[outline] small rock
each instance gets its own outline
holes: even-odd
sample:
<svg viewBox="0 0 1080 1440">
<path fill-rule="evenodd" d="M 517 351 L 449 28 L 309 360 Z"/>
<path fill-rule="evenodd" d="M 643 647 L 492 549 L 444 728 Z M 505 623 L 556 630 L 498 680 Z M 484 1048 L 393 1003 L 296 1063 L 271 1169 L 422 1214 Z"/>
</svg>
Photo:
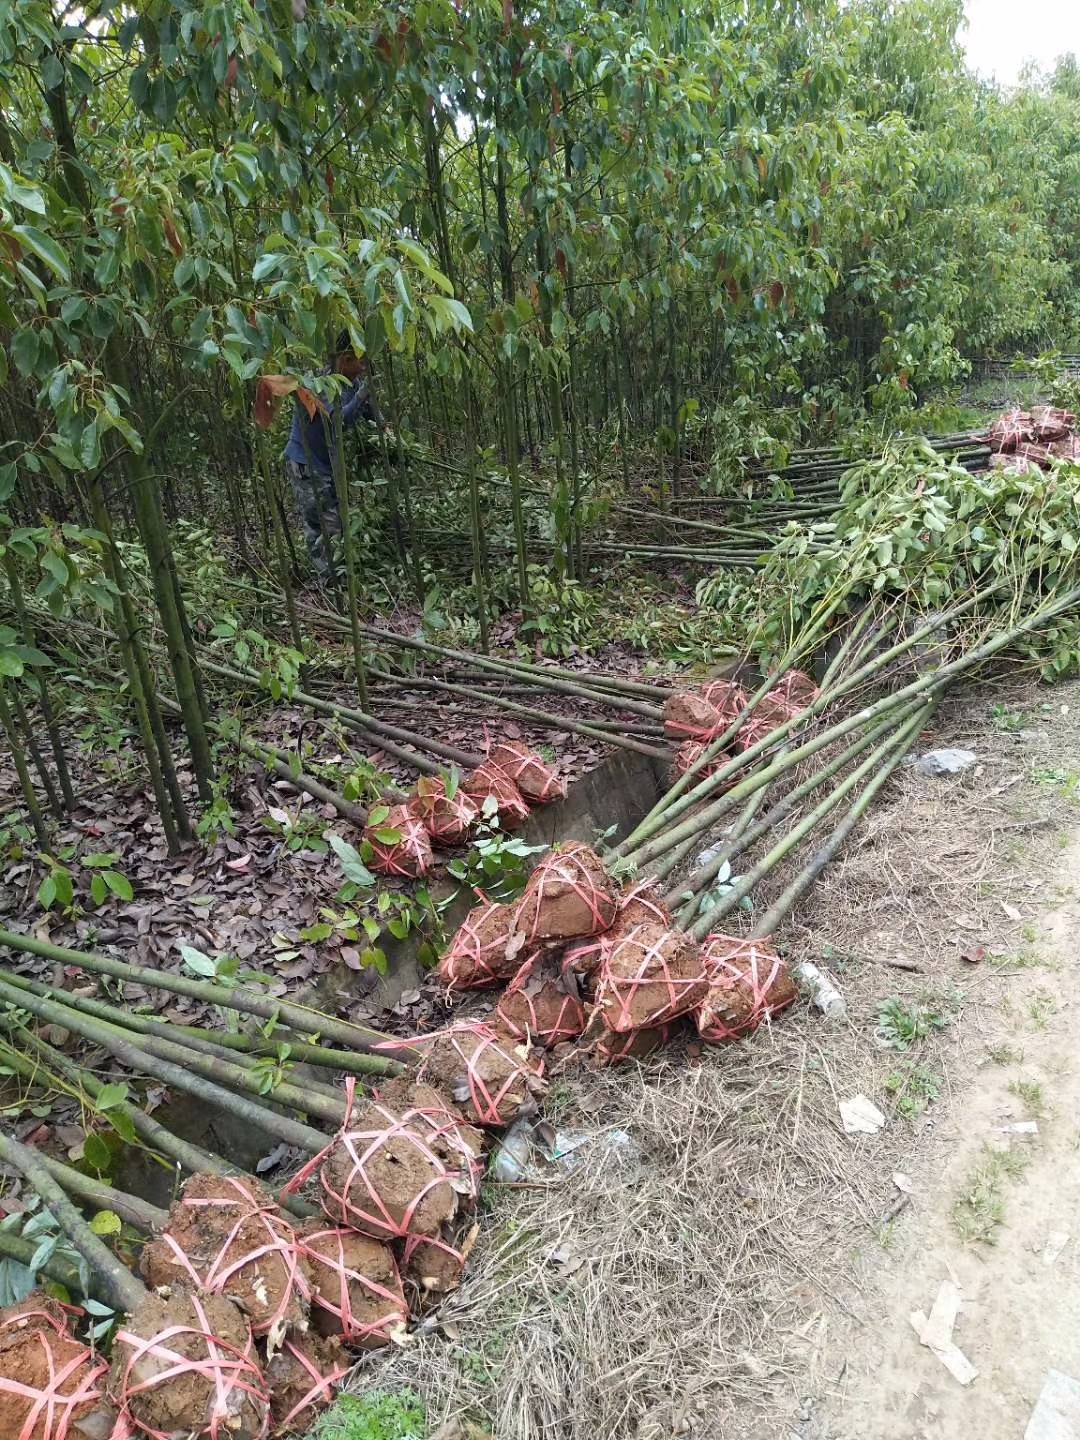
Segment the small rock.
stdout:
<svg viewBox="0 0 1080 1440">
<path fill-rule="evenodd" d="M 923 774 L 935 777 L 960 773 L 976 763 L 977 757 L 975 753 L 968 750 L 953 748 L 944 748 L 925 753 L 917 762 L 917 769 Z"/>
</svg>

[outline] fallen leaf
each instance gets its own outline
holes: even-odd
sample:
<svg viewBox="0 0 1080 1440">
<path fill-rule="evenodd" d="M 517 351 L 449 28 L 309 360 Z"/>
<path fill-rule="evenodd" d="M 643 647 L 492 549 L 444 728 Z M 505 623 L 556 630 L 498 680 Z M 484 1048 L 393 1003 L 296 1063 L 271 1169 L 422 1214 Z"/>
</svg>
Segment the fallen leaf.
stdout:
<svg viewBox="0 0 1080 1440">
<path fill-rule="evenodd" d="M 964 962 L 971 964 L 977 964 L 982 962 L 986 957 L 986 948 L 981 945 L 977 945 L 961 950 L 960 957 Z"/>
</svg>

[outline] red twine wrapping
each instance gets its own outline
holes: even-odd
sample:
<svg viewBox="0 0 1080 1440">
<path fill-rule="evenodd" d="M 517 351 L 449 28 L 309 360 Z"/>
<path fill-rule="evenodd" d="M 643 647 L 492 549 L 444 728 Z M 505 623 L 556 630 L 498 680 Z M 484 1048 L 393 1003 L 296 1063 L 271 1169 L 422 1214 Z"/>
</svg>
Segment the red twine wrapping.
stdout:
<svg viewBox="0 0 1080 1440">
<path fill-rule="evenodd" d="M 524 937 L 512 935 L 517 907 L 484 901 L 466 915 L 438 964 L 438 974 L 441 982 L 450 990 L 481 989 L 494 987 L 513 976 L 520 965 Z"/>
<path fill-rule="evenodd" d="M 341 1132 L 290 1180 L 282 1194 L 294 1194 L 318 1172 L 323 1210 L 332 1220 L 382 1240 L 401 1238 L 411 1233 L 434 1234 L 445 1220 L 451 1219 L 457 1208 L 456 1177 L 418 1131 L 387 1107 L 373 1101 L 354 1117 L 355 1081 L 351 1076 L 346 1082 L 347 1112 Z M 414 1047 L 417 1041 L 400 1042 Z"/>
<path fill-rule="evenodd" d="M 679 746 L 674 759 L 674 773 L 680 777 L 688 773 L 697 766 L 712 742 L 690 739 L 685 741 Z M 718 772 L 726 762 L 723 754 L 717 754 L 714 758 L 699 768 L 695 773 L 700 778 L 712 776 Z"/>
<path fill-rule="evenodd" d="M 653 1027 L 669 1022 L 694 1009 L 706 994 L 707 982 L 703 959 L 691 938 L 679 931 L 666 930 L 656 925 L 640 924 L 603 954 L 597 997 L 597 1007 L 609 1029 L 619 1033 Z"/>
<path fill-rule="evenodd" d="M 287 1325 L 303 1318 L 297 1309 L 298 1297 L 306 1297 L 306 1290 L 298 1267 L 293 1228 L 263 1187 L 232 1176 L 198 1175 L 190 1177 L 165 1229 L 144 1251 L 142 1270 L 154 1288 L 174 1280 L 170 1272 L 177 1268 L 192 1287 L 239 1302 L 248 1317 L 254 1335 L 280 1335 Z M 215 1226 L 198 1224 L 200 1215 L 224 1214 L 230 1226 L 215 1255 L 203 1263 L 201 1254 L 192 1257 L 178 1242 L 171 1230 L 176 1228 L 186 1239 L 189 1234 L 219 1240 Z M 271 1274 L 272 1286 L 259 1273 L 260 1262 L 272 1258 L 277 1275 Z M 259 1301 L 260 1293 L 268 1297 L 277 1289 L 277 1302 Z M 190 1213 L 191 1224 L 185 1224 L 185 1211 Z"/>
<path fill-rule="evenodd" d="M 712 1043 L 719 1043 L 748 1033 L 795 1001 L 797 990 L 788 969 L 772 947 L 763 941 L 718 934 L 708 936 L 702 947 L 709 987 L 696 1016 L 698 1031 L 702 1038 Z"/>
<path fill-rule="evenodd" d="M 503 741 L 492 746 L 486 759 L 515 782 L 525 799 L 532 804 L 541 805 L 565 798 L 567 791 L 566 782 L 536 754 L 530 751 L 523 745 L 509 741 Z"/>
<path fill-rule="evenodd" d="M 748 701 L 748 695 L 744 688 L 734 681 L 726 679 L 717 679 L 706 684 L 701 691 L 705 700 L 716 709 L 720 717 L 721 723 L 716 733 L 721 733 L 733 724 Z"/>
<path fill-rule="evenodd" d="M 255 1440 L 261 1440 L 268 1432 L 270 1414 L 269 1401 L 261 1370 L 256 1361 L 251 1333 L 245 1329 L 246 1341 L 241 1347 L 219 1337 L 208 1316 L 207 1305 L 214 1303 L 192 1292 L 183 1295 L 196 1323 L 171 1323 L 149 1338 L 121 1326 L 114 1340 L 114 1371 L 119 1371 L 119 1397 L 123 1418 L 149 1440 L 175 1440 L 177 1429 L 171 1423 L 168 1430 L 158 1428 L 141 1407 L 135 1414 L 131 1405 L 169 1383 L 191 1375 L 207 1382 L 210 1391 L 206 1410 L 194 1432 L 211 1440 L 232 1440 L 236 1433 L 238 1414 L 246 1412 L 259 1429 L 245 1431 Z M 172 1342 L 194 1336 L 206 1356 L 196 1358 L 184 1355 Z M 133 1374 L 148 1358 L 163 1364 L 145 1379 L 133 1380 Z M 152 1296 L 149 1303 L 163 1305 Z"/>
<path fill-rule="evenodd" d="M 418 1077 L 448 1092 L 456 1103 L 462 1106 L 467 1119 L 478 1125 L 500 1128 L 509 1125 L 532 1094 L 544 1092 L 543 1061 L 531 1061 L 522 1049 L 481 1021 L 460 1024 L 406 1041 L 388 1041 L 374 1047 L 379 1050 L 391 1050 L 407 1046 L 423 1053 Z"/>
<path fill-rule="evenodd" d="M 427 1295 L 445 1295 L 455 1289 L 460 1282 L 470 1246 L 456 1247 L 446 1235 L 436 1237 L 409 1237 L 404 1243 L 402 1253 L 402 1272 L 410 1282 Z"/>
<path fill-rule="evenodd" d="M 430 870 L 434 862 L 429 837 L 424 824 L 411 813 L 407 804 L 391 807 L 385 818 L 377 824 L 369 823 L 364 829 L 363 838 L 371 847 L 373 853 L 369 863 L 372 870 L 385 875 L 412 878 L 420 877 Z"/>
<path fill-rule="evenodd" d="M 380 1085 L 375 1093 L 377 1100 L 399 1114 L 404 1122 L 419 1131 L 451 1172 L 456 1175 L 455 1185 L 460 1199 L 473 1203 L 478 1200 L 484 1167 L 483 1154 L 486 1140 L 437 1089 L 404 1075 Z"/>
<path fill-rule="evenodd" d="M 4 1440 L 67 1440 L 78 1417 L 76 1411 L 85 1415 L 88 1408 L 104 1403 L 103 1380 L 109 1365 L 74 1338 L 54 1311 L 64 1314 L 60 1306 L 31 1300 L 0 1315 L 0 1416 L 4 1417 Z M 41 1387 L 28 1382 L 34 1363 L 25 1353 L 26 1347 L 39 1347 L 46 1383 Z M 5 1360 L 11 1351 L 10 1360 L 18 1362 L 19 1376 L 4 1374 Z M 123 1440 L 118 1426 L 113 1431 L 113 1440 Z M 18 1429 L 13 1428 L 22 1415 L 22 1423 Z"/>
<path fill-rule="evenodd" d="M 555 978 L 540 971 L 541 956 L 535 956 L 524 964 L 501 998 L 496 1010 L 496 1015 L 503 1028 L 516 1038 L 533 1042 L 544 1048 L 551 1048 L 563 1042 L 577 1038 L 583 1031 L 585 1023 L 584 1008 L 577 996 L 569 993 Z"/>
<path fill-rule="evenodd" d="M 513 930 L 531 944 L 588 937 L 606 930 L 614 919 L 618 902 L 614 885 L 599 857 L 586 845 L 574 842 L 546 856 L 534 869 L 518 907 Z"/>
<path fill-rule="evenodd" d="M 389 1342 L 393 1331 L 407 1324 L 408 1314 L 397 1266 L 391 1251 L 380 1242 L 350 1229 L 321 1226 L 317 1220 L 303 1227 L 297 1235 L 297 1252 L 305 1264 L 312 1287 L 312 1309 L 332 1318 L 334 1328 L 350 1343 L 374 1349 Z"/>
<path fill-rule="evenodd" d="M 530 811 L 528 803 L 515 781 L 500 768 L 489 760 L 485 760 L 482 764 L 465 776 L 462 782 L 462 788 L 479 806 L 485 818 L 491 807 L 487 802 L 493 803 L 503 829 L 508 831 L 520 828 L 528 818 Z"/>
<path fill-rule="evenodd" d="M 411 815 L 424 826 L 433 844 L 440 847 L 451 848 L 464 842 L 479 819 L 479 808 L 470 796 L 463 791 L 459 785 L 452 796 L 447 795 L 445 781 L 440 777 L 424 777 L 417 781 L 415 794 L 406 802 Z"/>
</svg>

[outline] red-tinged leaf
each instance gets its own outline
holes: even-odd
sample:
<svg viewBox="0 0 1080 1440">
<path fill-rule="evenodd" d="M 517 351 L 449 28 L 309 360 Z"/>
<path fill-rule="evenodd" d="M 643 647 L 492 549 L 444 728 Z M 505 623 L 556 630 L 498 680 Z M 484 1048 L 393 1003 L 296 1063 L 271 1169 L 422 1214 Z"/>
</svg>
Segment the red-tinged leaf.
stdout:
<svg viewBox="0 0 1080 1440">
<path fill-rule="evenodd" d="M 770 307 L 775 309 L 783 300 L 785 292 L 785 288 L 782 282 L 778 281 L 773 281 L 768 288 L 768 298 Z"/>
<path fill-rule="evenodd" d="M 228 869 L 237 873 L 246 871 L 250 864 L 252 856 L 249 853 L 237 859 L 226 861 L 225 864 Z"/>
<path fill-rule="evenodd" d="M 557 87 L 553 87 L 552 92 L 552 102 L 553 114 L 557 116 L 561 114 L 561 97 L 560 92 Z"/>
<path fill-rule="evenodd" d="M 900 371 L 898 378 L 898 382 L 901 388 L 906 391 L 909 387 L 909 378 L 906 371 Z"/>
<path fill-rule="evenodd" d="M 561 248 L 557 248 L 555 257 L 556 261 L 556 266 L 561 277 L 565 279 L 567 275 L 567 261 L 565 253 Z"/>
<path fill-rule="evenodd" d="M 960 958 L 967 963 L 972 964 L 977 964 L 982 962 L 986 957 L 986 948 L 980 944 L 963 949 L 960 953 Z"/>
<path fill-rule="evenodd" d="M 162 223 L 166 241 L 174 256 L 182 256 L 184 252 L 184 246 L 171 216 L 166 213 L 163 217 Z"/>
<path fill-rule="evenodd" d="M 226 88 L 231 89 L 235 88 L 237 82 L 238 70 L 238 64 L 236 56 L 232 56 L 229 61 L 227 67 L 225 81 Z"/>
<path fill-rule="evenodd" d="M 332 167 L 327 165 L 324 172 L 324 179 L 328 193 L 332 195 L 335 190 L 335 175 Z"/>
<path fill-rule="evenodd" d="M 257 384 L 253 415 L 256 425 L 262 429 L 269 429 L 273 422 L 277 399 L 298 389 L 296 378 L 273 374 L 260 377 Z"/>
<path fill-rule="evenodd" d="M 51 1127 L 43 1122 L 22 1138 L 22 1143 L 32 1147 L 43 1145 L 51 1136 Z"/>
</svg>

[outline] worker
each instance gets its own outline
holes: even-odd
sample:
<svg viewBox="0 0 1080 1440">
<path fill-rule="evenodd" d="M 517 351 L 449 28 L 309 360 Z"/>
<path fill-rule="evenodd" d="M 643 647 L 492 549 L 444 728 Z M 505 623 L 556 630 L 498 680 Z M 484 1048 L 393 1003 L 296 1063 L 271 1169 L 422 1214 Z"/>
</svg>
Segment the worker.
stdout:
<svg viewBox="0 0 1080 1440">
<path fill-rule="evenodd" d="M 334 412 L 337 408 L 344 429 L 364 419 L 382 427 L 382 418 L 369 391 L 367 360 L 356 354 L 346 330 L 338 335 L 333 362 L 323 373 L 340 375 L 349 384 L 334 402 L 322 401 L 312 416 L 300 398 L 296 398 L 288 442 L 284 452 L 287 477 L 295 497 L 306 542 L 320 580 L 332 589 L 338 588 L 332 552 L 333 543 L 341 534 L 342 525 L 334 476 Z"/>
</svg>

